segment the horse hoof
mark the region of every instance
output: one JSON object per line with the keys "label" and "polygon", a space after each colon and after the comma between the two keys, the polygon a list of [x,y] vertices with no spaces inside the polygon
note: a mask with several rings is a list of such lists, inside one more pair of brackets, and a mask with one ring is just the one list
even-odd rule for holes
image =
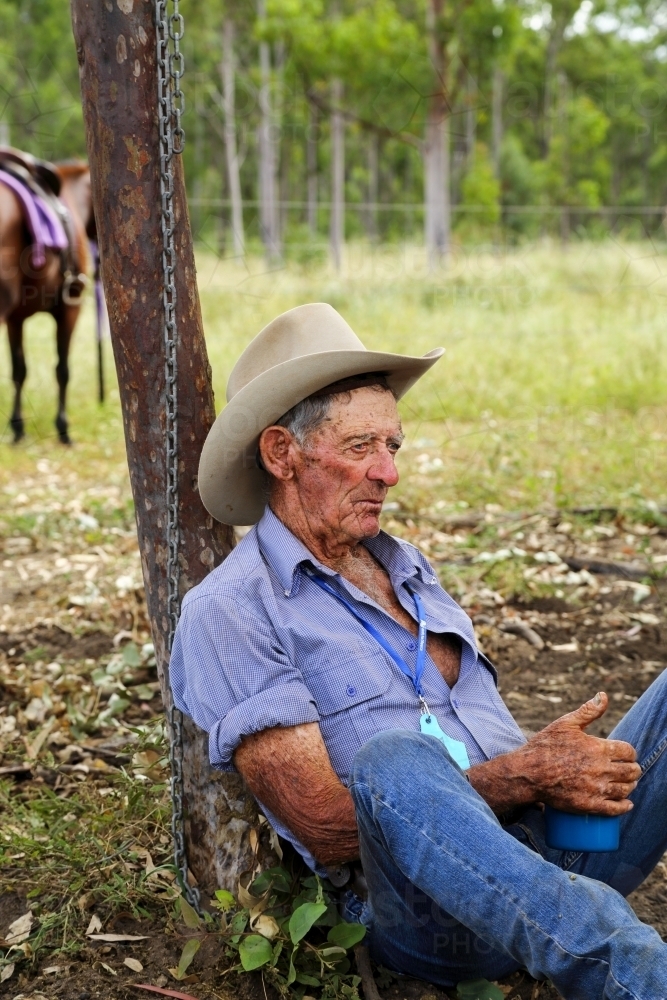
{"label": "horse hoof", "polygon": [[10,423],[13,433],[13,444],[17,444],[25,437],[24,422],[22,418],[11,418]]}
{"label": "horse hoof", "polygon": [[66,420],[61,417],[57,417],[55,421],[55,425],[58,435],[60,443],[68,446],[72,444],[68,431],[68,424]]}

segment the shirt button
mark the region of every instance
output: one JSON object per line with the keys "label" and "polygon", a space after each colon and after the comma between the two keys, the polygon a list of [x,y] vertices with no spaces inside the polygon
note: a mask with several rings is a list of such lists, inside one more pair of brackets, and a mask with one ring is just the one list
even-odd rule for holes
{"label": "shirt button", "polygon": [[458,709],[459,707],[459,701],[456,697],[452,700],[452,704],[454,708]]}
{"label": "shirt button", "polygon": [[416,643],[413,641],[409,641],[407,644],[406,648],[411,651],[415,650],[416,648]]}
{"label": "shirt button", "polygon": [[356,695],[357,691],[356,687],[350,684],[346,687],[346,692],[348,696],[352,697],[352,696]]}

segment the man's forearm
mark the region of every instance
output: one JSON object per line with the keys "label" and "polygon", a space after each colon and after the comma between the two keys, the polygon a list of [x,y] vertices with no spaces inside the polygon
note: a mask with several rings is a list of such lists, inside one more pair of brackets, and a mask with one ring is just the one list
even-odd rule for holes
{"label": "man's forearm", "polygon": [[470,767],[466,772],[471,785],[497,815],[502,815],[517,807],[527,805],[536,800],[536,790],[534,784],[530,781],[523,768],[521,751],[515,751],[496,757],[489,761]]}
{"label": "man's forearm", "polygon": [[321,864],[334,866],[359,857],[359,848],[355,810],[351,795],[333,771],[317,724],[306,724],[289,728],[274,728],[244,739],[235,754],[235,763],[254,795],[288,827]]}

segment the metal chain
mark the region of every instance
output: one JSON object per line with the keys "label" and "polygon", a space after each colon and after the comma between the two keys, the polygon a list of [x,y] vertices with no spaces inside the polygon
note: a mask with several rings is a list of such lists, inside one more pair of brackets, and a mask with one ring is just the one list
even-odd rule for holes
{"label": "metal chain", "polygon": [[[185,136],[181,123],[184,106],[184,97],[180,84],[184,69],[184,58],[179,46],[184,30],[183,18],[179,11],[179,0],[172,0],[173,12],[168,14],[168,0],[154,0],[157,50],[157,88],[159,127],[160,176],[161,211],[165,371],[166,505],[167,650],[171,652],[180,610],[179,589],[180,569],[179,562],[178,475],[178,335],[176,309],[177,295],[174,277],[177,263],[174,241],[173,180],[172,156],[182,152]],[[172,832],[174,844],[174,861],[188,902],[201,914],[199,890],[189,884],[183,806],[183,748],[182,713],[176,708],[170,688],[168,714],[170,747],[172,816]]]}

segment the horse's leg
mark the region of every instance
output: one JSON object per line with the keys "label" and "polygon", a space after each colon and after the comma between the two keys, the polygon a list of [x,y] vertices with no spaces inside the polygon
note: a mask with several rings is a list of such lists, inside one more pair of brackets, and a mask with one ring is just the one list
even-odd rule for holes
{"label": "horse's leg", "polygon": [[12,378],[15,390],[14,403],[10,423],[14,436],[14,443],[18,443],[24,436],[24,421],[22,416],[21,399],[23,385],[27,374],[27,370],[23,346],[23,320],[10,317],[6,319],[8,332],[12,367]]}
{"label": "horse's leg", "polygon": [[58,362],[56,368],[56,375],[59,389],[58,398],[58,409],[55,424],[61,443],[68,445],[72,444],[68,431],[68,422],[66,414],[66,397],[69,378],[69,371],[68,358],[72,335],[79,313],[79,306],[68,306],[62,303],[55,314],[57,326],[57,348]]}

